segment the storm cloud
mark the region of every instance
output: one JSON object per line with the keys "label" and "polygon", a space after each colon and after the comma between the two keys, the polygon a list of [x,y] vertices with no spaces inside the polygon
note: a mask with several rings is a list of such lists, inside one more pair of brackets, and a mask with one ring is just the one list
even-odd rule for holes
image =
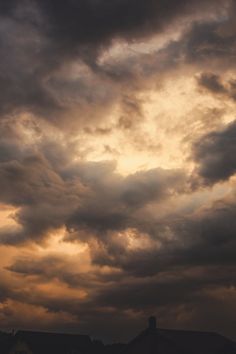
{"label": "storm cloud", "polygon": [[87,333],[106,340],[126,340],[142,328],[147,316],[157,313],[160,327],[212,330],[235,337],[235,219],[236,125],[235,121],[236,73],[235,61],[236,49],[235,3],[229,0],[215,1],[97,0],[58,1],[50,0],[12,0],[0,5],[0,217],[0,319],[2,328],[27,328]]}
{"label": "storm cloud", "polygon": [[197,164],[198,162],[199,175],[203,177],[205,181],[210,183],[214,183],[218,181],[222,181],[227,179],[234,175],[236,168],[236,162],[235,158],[236,148],[236,125],[235,121],[218,131],[215,131],[201,138],[201,141],[195,144],[194,150],[194,154]]}

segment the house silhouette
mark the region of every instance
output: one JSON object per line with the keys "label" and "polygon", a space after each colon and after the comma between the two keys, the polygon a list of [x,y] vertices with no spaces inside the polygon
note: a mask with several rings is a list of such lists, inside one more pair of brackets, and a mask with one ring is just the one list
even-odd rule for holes
{"label": "house silhouette", "polygon": [[176,330],[158,329],[156,326],[156,320],[153,316],[149,318],[148,327],[136,337],[127,344],[122,353],[123,354],[236,354],[236,343],[216,333],[206,332],[190,331]]}
{"label": "house silhouette", "polygon": [[236,343],[216,333],[210,332],[206,332],[160,329],[156,327],[156,319],[153,315],[149,319],[147,328],[139,334],[127,344],[122,344],[104,345],[101,341],[93,340],[88,335],[79,335],[29,331],[19,331],[9,334],[0,332],[0,354],[236,354]]}

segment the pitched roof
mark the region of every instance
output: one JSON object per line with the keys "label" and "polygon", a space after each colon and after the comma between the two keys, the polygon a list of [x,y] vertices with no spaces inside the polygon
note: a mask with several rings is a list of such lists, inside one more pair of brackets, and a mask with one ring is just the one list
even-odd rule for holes
{"label": "pitched roof", "polygon": [[92,341],[88,335],[78,335],[43,332],[19,331],[14,335],[10,334],[3,334],[0,338],[0,354],[8,354],[15,345],[20,345],[21,342],[25,343],[34,354],[50,354],[54,353],[61,354],[148,354],[236,354],[236,343],[218,334],[209,332],[185,331],[177,330],[157,329],[155,320],[152,318],[148,328],[142,332],[129,343],[126,345],[121,344],[104,346],[102,342],[98,341]]}
{"label": "pitched roof", "polygon": [[236,354],[236,344],[232,341],[228,339],[223,336],[213,332],[186,331],[180,330],[168,330],[159,330],[160,335],[171,340],[177,345],[183,348],[185,348],[188,353],[199,354],[220,353],[229,354],[233,353]]}
{"label": "pitched roof", "polygon": [[13,336],[10,334],[5,333],[1,333],[0,336],[0,353],[3,354],[8,353],[10,348],[11,348],[12,344],[12,340]]}
{"label": "pitched roof", "polygon": [[76,354],[86,354],[91,352],[92,341],[89,336],[85,335],[62,334],[58,333],[41,332],[23,331],[18,331],[15,336],[16,340],[22,341],[26,342],[32,351],[36,354],[42,354],[53,353],[62,354],[69,353],[76,350]]}
{"label": "pitched roof", "polygon": [[236,354],[236,347],[235,343],[216,333],[172,330],[160,329],[151,329],[149,328],[142,332],[128,344],[122,354]]}

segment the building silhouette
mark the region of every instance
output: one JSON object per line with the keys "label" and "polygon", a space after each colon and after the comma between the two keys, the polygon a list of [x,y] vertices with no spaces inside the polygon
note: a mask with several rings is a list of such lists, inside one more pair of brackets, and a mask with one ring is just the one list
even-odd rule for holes
{"label": "building silhouette", "polygon": [[139,334],[127,344],[122,344],[104,345],[101,341],[93,340],[88,335],[78,335],[54,333],[43,332],[23,331],[13,332],[9,334],[0,332],[0,354],[236,354],[236,343],[216,333],[206,332],[158,329],[156,325],[156,319],[153,315],[149,319],[147,328]]}
{"label": "building silhouette", "polygon": [[123,354],[236,354],[236,344],[232,341],[216,333],[206,332],[190,331],[174,330],[158,329],[156,326],[156,320],[153,316],[149,318],[148,327],[136,337],[127,344],[122,353]]}

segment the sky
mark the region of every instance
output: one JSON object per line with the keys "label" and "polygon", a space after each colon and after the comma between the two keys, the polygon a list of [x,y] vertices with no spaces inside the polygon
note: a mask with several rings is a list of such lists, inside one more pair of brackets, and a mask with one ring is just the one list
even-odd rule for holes
{"label": "sky", "polygon": [[236,116],[236,3],[232,0],[10,0],[0,3],[0,283],[0,325],[2,329],[28,329],[88,334],[106,341],[126,341],[146,326],[146,317],[156,314],[158,327],[214,331],[236,339],[236,279]]}

